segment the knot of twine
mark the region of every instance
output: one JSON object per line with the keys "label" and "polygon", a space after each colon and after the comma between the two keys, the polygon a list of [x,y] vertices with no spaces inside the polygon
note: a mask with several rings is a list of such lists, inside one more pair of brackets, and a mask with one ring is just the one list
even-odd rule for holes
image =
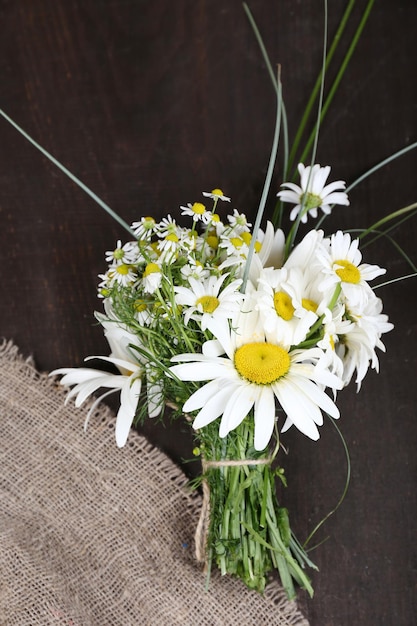
{"label": "knot of twine", "polygon": [[[203,498],[201,510],[195,533],[195,554],[197,562],[204,563],[207,569],[207,543],[210,520],[210,488],[207,479],[203,478],[202,486]],[[202,456],[202,463],[203,477],[208,469],[217,468],[239,466],[266,465],[271,462],[271,458],[249,459],[224,460],[216,461],[212,460],[207,462]]]}

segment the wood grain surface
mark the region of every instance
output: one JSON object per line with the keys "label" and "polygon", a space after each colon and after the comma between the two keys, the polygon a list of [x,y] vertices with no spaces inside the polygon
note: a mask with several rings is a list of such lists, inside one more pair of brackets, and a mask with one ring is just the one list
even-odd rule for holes
{"label": "wood grain surface", "polygon": [[[218,186],[233,198],[233,206],[253,217],[258,205],[270,151],[275,113],[274,93],[257,44],[239,0],[0,0],[0,107],[129,222],[144,215],[179,215],[179,205],[201,199],[201,192]],[[310,601],[299,595],[312,626],[411,626],[417,622],[416,373],[416,280],[381,288],[379,294],[396,329],[386,337],[387,355],[381,355],[381,372],[368,375],[358,396],[353,386],[340,393],[341,426],[352,456],[352,481],[344,504],[317,535],[317,541],[329,538],[311,554],[321,570],[313,575],[316,596]],[[85,355],[106,353],[106,343],[92,313],[101,306],[96,297],[97,275],[105,270],[104,252],[125,238],[125,231],[7,124],[0,119],[0,266],[1,270],[0,335],[15,341],[25,355],[33,355],[39,370],[80,365]],[[417,106],[416,55],[417,5],[415,0],[378,0],[320,132],[317,162],[331,165],[333,177],[351,181],[386,156],[417,139]],[[318,0],[249,0],[273,64],[280,63],[291,138],[320,68],[323,37],[323,3]],[[311,442],[295,431],[285,435],[289,456],[283,460],[290,486],[281,497],[290,510],[293,526],[301,538],[335,505],[343,489],[346,471],[342,445],[331,425],[326,424],[319,442]],[[411,152],[372,176],[351,193],[351,207],[336,209],[325,228],[363,228],[390,212],[417,201],[417,152]],[[191,466],[181,460],[191,455],[191,439],[184,427],[146,425],[147,436],[191,472]],[[408,273],[409,269],[389,240],[381,240],[364,251],[365,261],[388,267],[388,279]],[[417,217],[394,232],[396,240],[416,262]],[[339,65],[366,3],[358,0],[333,64]],[[333,36],[348,1],[330,0],[329,37]],[[281,182],[278,168],[272,184],[271,201]],[[330,68],[326,87],[330,88],[335,69]]]}

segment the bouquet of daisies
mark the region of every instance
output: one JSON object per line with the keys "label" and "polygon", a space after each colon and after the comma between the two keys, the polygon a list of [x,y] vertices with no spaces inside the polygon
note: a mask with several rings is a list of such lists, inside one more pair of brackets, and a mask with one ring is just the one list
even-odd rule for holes
{"label": "bouquet of daisies", "polygon": [[[309,165],[298,164],[298,176],[289,176],[301,133],[297,133],[289,157],[288,134],[284,127],[284,175],[272,221],[262,220],[275,162],[281,123],[287,125],[279,77],[275,78],[265,52],[264,57],[277,93],[277,112],[272,151],[259,209],[253,227],[242,212],[227,209],[231,201],[220,189],[204,192],[201,200],[181,207],[183,226],[169,214],[158,222],[152,217],[143,217],[129,226],[82,183],[1,111],[1,115],[129,231],[129,240],[106,253],[107,269],[100,277],[98,293],[105,306],[96,316],[109,343],[110,354],[88,358],[102,360],[104,367],[61,368],[51,373],[62,376],[61,383],[71,389],[67,395],[79,406],[99,390],[105,390],[89,407],[86,426],[98,403],[111,393],[121,392],[115,428],[116,444],[123,448],[133,425],[144,419],[161,417],[168,406],[173,417],[186,420],[195,431],[195,452],[201,459],[202,514],[196,529],[196,553],[209,574],[213,562],[224,573],[240,577],[249,587],[263,592],[270,572],[277,572],[289,597],[295,596],[295,583],[313,594],[306,567],[314,567],[304,548],[292,533],[287,509],[280,504],[277,487],[287,484],[278,456],[281,434],[292,427],[316,441],[325,416],[338,419],[337,392],[354,380],[359,388],[369,368],[378,369],[377,349],[384,350],[381,335],[393,329],[370,282],[386,271],[377,265],[363,264],[358,239],[340,230],[328,236],[320,227],[334,205],[350,205],[344,180],[329,182],[330,168],[315,163],[318,134],[322,117],[324,73],[329,59],[324,48],[322,71],[299,128],[302,133],[314,99],[319,98],[317,122],[304,152],[310,155]],[[392,219],[412,215],[417,203],[379,220],[364,236]],[[416,142],[380,163],[349,187],[408,150],[417,147]],[[288,217],[292,224],[287,234],[279,227],[287,204],[292,204]],[[299,238],[300,226],[310,218],[316,220],[315,227]],[[348,9],[334,40],[338,43],[348,15]],[[356,33],[361,31],[371,8],[370,1]],[[249,11],[245,7],[259,41],[260,37]],[[336,79],[337,84],[345,67],[343,63]],[[329,105],[334,89],[324,104]]]}
{"label": "bouquet of daisies", "polygon": [[[336,393],[354,378],[359,387],[369,367],[378,368],[377,348],[384,349],[380,336],[392,328],[369,282],[386,271],[375,265],[363,264],[357,241],[340,231],[326,237],[322,230],[311,229],[296,245],[269,221],[255,236],[245,215],[236,210],[224,216],[224,208],[231,200],[215,188],[204,201],[181,207],[181,214],[190,220],[188,228],[179,224],[169,215],[159,222],[147,216],[132,224],[133,239],[106,253],[108,270],[100,276],[99,295],[104,301],[104,313],[96,314],[110,345],[110,356],[90,357],[114,364],[116,373],[88,368],[55,370],[78,406],[100,388],[108,389],[96,402],[115,391],[121,391],[116,424],[116,445],[124,446],[133,423],[146,414],[152,418],[162,414],[167,405],[188,418],[198,438],[197,448],[201,455],[206,505],[198,528],[197,552],[208,565],[215,561],[222,572],[240,576],[249,587],[263,591],[269,571],[277,569],[289,597],[294,595],[293,581],[313,593],[304,565],[313,565],[291,532],[288,513],[276,499],[275,478],[285,483],[284,471],[274,462],[280,447],[279,433],[294,427],[315,441],[325,414],[337,419]],[[342,180],[325,185],[331,167],[299,165],[300,184],[285,183],[278,195],[281,201],[295,204],[289,217],[298,222],[317,215],[318,208],[327,214],[333,204],[349,204]]]}

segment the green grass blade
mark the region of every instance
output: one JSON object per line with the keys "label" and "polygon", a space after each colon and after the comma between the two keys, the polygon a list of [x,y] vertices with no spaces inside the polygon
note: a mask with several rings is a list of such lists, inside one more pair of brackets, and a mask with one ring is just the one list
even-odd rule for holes
{"label": "green grass blade", "polygon": [[97,203],[102,208],[116,221],[124,228],[128,231],[131,236],[135,236],[128,224],[116,213],[87,186],[61,163],[37,142],[27,133],[11,118],[2,110],[0,108],[0,115],[10,124],[38,150],[79,187]]}

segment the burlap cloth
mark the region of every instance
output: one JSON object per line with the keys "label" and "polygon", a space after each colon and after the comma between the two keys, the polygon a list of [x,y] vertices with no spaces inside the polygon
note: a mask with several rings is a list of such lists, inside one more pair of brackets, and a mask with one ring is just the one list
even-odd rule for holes
{"label": "burlap cloth", "polygon": [[38,374],[31,363],[21,358],[16,347],[5,341],[0,347],[0,416],[1,432],[0,467],[0,624],[26,626],[61,624],[76,626],[113,626],[286,625],[309,626],[293,602],[287,601],[278,585],[272,583],[263,597],[246,589],[239,581],[213,572],[208,592],[204,588],[205,576],[194,560],[193,533],[197,522],[200,497],[188,490],[186,477],[168,458],[136,433],[132,433],[125,449],[117,449],[114,440],[114,416],[106,407],[96,410],[86,435],[81,428],[86,411],[62,404],[66,393],[44,374]]}

